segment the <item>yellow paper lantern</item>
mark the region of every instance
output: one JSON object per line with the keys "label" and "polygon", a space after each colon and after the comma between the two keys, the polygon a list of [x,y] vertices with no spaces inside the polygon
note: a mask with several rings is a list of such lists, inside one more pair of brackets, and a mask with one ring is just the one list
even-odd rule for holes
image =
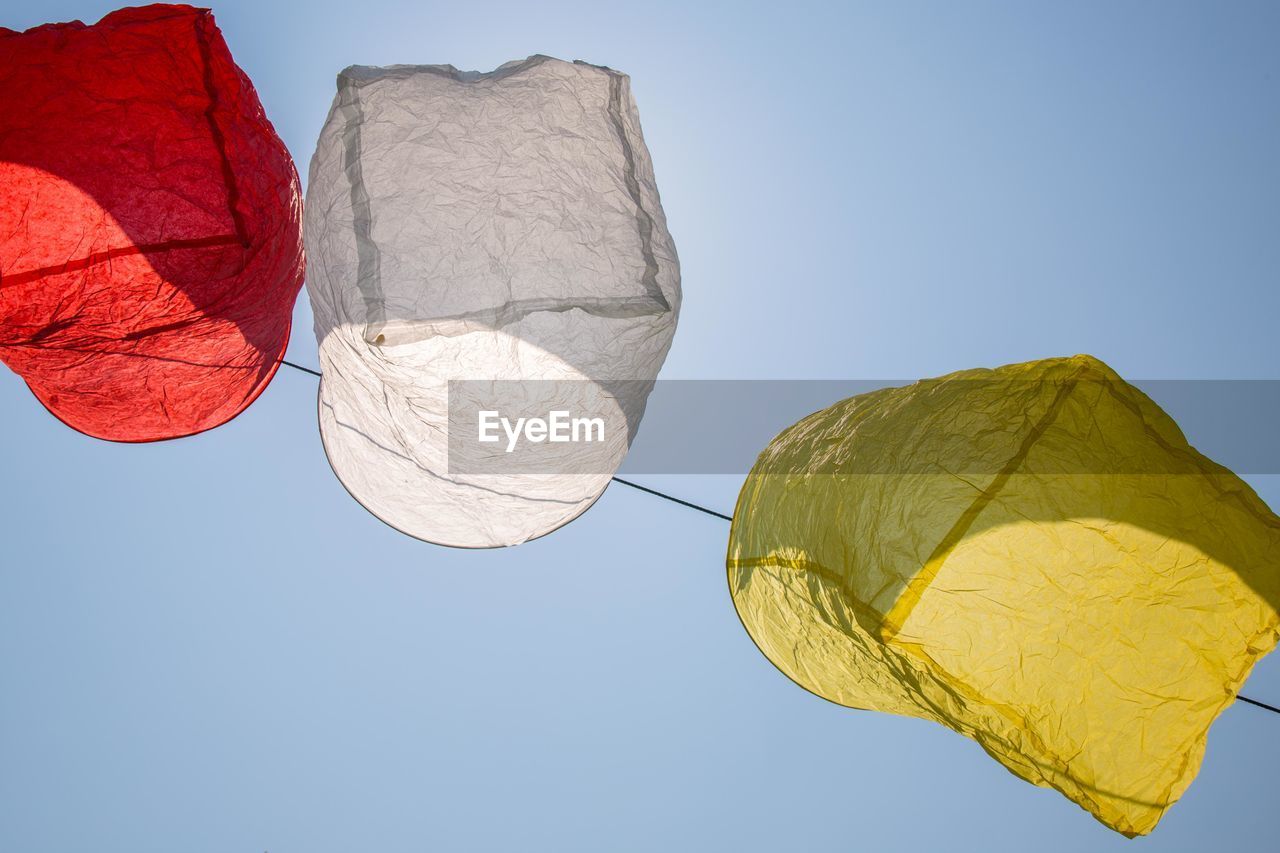
{"label": "yellow paper lantern", "polygon": [[1210,723],[1232,702],[1255,662],[1277,644],[1280,598],[1280,519],[1234,474],[1196,452],[1164,411],[1098,360],[1081,356],[964,372],[855,397],[810,416],[784,431],[764,450],[740,493],[726,562],[733,599],[744,625],[762,652],[793,681],[839,704],[931,719],[974,739],[1016,776],[1058,790],[1110,827],[1129,836],[1149,833],[1198,772]]}

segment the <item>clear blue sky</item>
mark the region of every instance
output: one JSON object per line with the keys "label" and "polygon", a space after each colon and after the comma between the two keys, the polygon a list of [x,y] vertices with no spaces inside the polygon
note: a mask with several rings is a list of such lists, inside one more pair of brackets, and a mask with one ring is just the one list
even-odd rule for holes
{"label": "clear blue sky", "polygon": [[[723,577],[727,524],[616,486],[577,522],[537,542],[494,552],[449,551],[400,536],[360,509],[328,471],[315,426],[315,379],[284,370],[258,402],[232,424],[195,438],[149,446],[112,445],[76,435],[49,416],[10,372],[0,370],[0,530],[0,849],[7,851],[269,851],[582,850],[1144,850],[1272,849],[1276,840],[1280,718],[1237,704],[1214,727],[1201,776],[1150,839],[1126,843],[1060,796],[1018,781],[966,739],[926,722],[840,709],[795,688],[758,653],[736,620]],[[255,2],[216,3],[218,23],[304,173],[341,69],[348,64],[445,63],[481,71],[536,52],[606,64],[630,73],[684,273],[685,313],[664,376],[683,378],[845,378],[914,376],[1089,351],[1131,378],[1280,378],[1280,97],[1280,6],[1264,3],[1007,3],[854,5],[649,3]],[[98,20],[109,3],[7,0],[0,24],[17,30],[50,20]],[[648,481],[728,511],[739,478],[664,477]],[[1280,654],[1259,665],[1245,692],[1280,704]],[[306,298],[298,305],[291,359],[316,364]],[[1280,477],[1253,477],[1263,497],[1280,507]]]}

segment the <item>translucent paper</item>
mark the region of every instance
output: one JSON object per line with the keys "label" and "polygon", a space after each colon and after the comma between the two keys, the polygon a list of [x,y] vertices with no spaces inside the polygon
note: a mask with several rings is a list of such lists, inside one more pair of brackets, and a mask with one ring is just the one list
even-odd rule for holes
{"label": "translucent paper", "polygon": [[1243,481],[1192,450],[1169,416],[1096,359],[1082,356],[963,373],[855,397],[806,418],[779,435],[761,455],[740,495],[728,553],[729,584],[742,622],[766,657],[800,685],[837,703],[933,720],[971,737],[1012,772],[1037,784],[1053,787],[1126,836],[1149,832],[1189,785],[1199,768],[1209,725],[1233,699],[1255,661],[1276,645],[1280,596],[1280,521]]}
{"label": "translucent paper", "polygon": [[219,425],[245,409],[268,384],[287,345],[291,310],[302,281],[301,197],[297,174],[247,78],[235,65],[209,11],[183,6],[153,6],[114,12],[92,27],[78,22],[43,26],[22,34],[0,29],[0,87],[6,100],[0,114],[0,355],[52,413],[74,428],[98,437],[124,441],[146,441],[187,435]]}
{"label": "translucent paper", "polygon": [[[675,331],[680,275],[626,75],[605,68],[536,56],[483,74],[439,66],[352,67],[340,74],[337,94],[311,164],[305,236],[312,261],[311,294],[323,373],[319,402],[320,427],[329,461],[346,487],[369,511],[406,533],[437,543],[476,547],[515,544],[555,529],[583,512],[599,495],[622,458]],[[582,461],[567,453],[558,469],[546,473],[461,472],[449,464],[449,380],[562,380],[564,408],[613,406],[630,424]]]}

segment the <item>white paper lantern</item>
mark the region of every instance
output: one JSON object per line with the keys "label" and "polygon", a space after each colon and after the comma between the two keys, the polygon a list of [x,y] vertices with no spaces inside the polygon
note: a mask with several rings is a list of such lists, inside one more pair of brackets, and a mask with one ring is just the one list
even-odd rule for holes
{"label": "white paper lantern", "polygon": [[[430,542],[467,547],[510,545],[547,533],[578,516],[601,494],[624,455],[674,334],[680,298],[678,260],[666,225],[627,76],[607,68],[535,55],[488,73],[460,72],[450,66],[351,67],[338,76],[338,91],[311,164],[305,219],[310,291],[324,377],[319,392],[319,422],[325,449],[336,474],[356,499],[390,526]],[[507,398],[520,397],[509,381],[529,382],[528,398],[547,398],[564,411],[608,412],[614,427],[603,442],[544,448],[555,463],[534,473],[504,470],[501,447],[484,466],[460,469],[458,448],[450,458],[450,380],[505,380]]]}

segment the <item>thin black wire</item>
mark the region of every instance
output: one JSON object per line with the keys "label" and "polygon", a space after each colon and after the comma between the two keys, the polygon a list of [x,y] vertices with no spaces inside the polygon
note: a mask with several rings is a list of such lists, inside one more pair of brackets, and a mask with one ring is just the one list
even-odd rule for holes
{"label": "thin black wire", "polygon": [[675,497],[638,484],[615,476],[611,480],[638,490],[667,500],[721,519],[732,522],[732,517],[710,509]]}
{"label": "thin black wire", "polygon": [[[727,515],[711,509],[641,485],[615,476],[611,480],[637,490],[726,521],[732,522],[732,516]],[[1237,693],[1237,699],[1251,705],[1280,715],[1280,708],[1245,696]],[[321,372],[282,360],[281,363],[317,377],[321,376]]]}
{"label": "thin black wire", "polygon": [[1241,694],[1237,694],[1237,699],[1260,708],[1270,711],[1277,714],[1280,714],[1280,708],[1257,700],[1252,699]]}
{"label": "thin black wire", "polygon": [[298,370],[312,375],[319,378],[323,375],[318,371],[307,367],[296,364],[286,360],[282,359],[280,363]]}

